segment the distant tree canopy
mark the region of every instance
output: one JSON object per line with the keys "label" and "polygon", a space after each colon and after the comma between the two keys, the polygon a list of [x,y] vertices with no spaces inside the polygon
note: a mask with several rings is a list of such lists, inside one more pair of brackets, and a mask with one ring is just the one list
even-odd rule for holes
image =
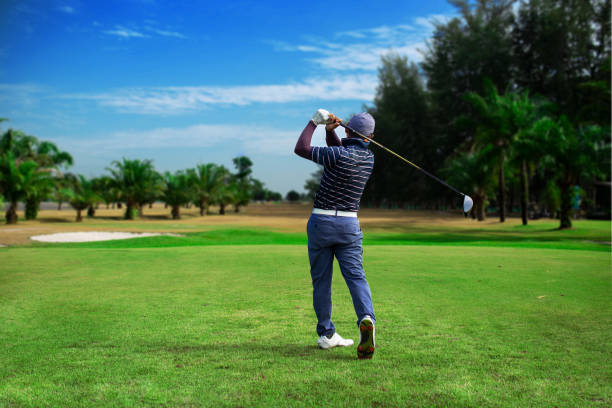
{"label": "distant tree canopy", "polygon": [[[521,2],[516,13],[513,0],[449,0],[458,9],[460,16],[447,22],[437,22],[422,63],[418,66],[399,55],[389,54],[383,57],[379,73],[379,84],[373,106],[367,109],[376,117],[376,139],[433,173],[448,175],[467,193],[474,195],[479,219],[484,219],[487,205],[491,204],[503,220],[507,211],[512,211],[519,201],[525,224],[529,208],[546,208],[553,203],[556,189],[566,190],[558,183],[551,189],[551,182],[564,172],[562,156],[558,149],[563,134],[582,147],[585,157],[598,158],[597,171],[590,168],[568,178],[586,188],[597,179],[610,179],[610,166],[605,165],[609,160],[599,153],[610,147],[610,2],[602,0],[533,0]],[[364,191],[363,203],[376,206],[435,208],[454,206],[456,197],[452,193],[400,162],[386,157],[373,147],[376,155],[374,172]],[[569,219],[565,211],[569,197],[560,192],[561,202],[554,212],[563,214],[561,218]],[[567,227],[572,223],[563,221],[560,226]]]}
{"label": "distant tree canopy", "polygon": [[200,207],[200,215],[205,215],[211,204],[218,205],[220,214],[224,214],[227,205],[232,205],[236,212],[251,201],[257,192],[261,201],[282,200],[281,194],[266,189],[261,181],[251,177],[253,162],[245,156],[235,158],[236,173],[232,174],[227,168],[213,163],[199,164],[194,168],[161,174],[157,172],[151,160],[130,159],[124,158],[119,161],[113,161],[107,169],[108,175],[90,179],[83,176],[60,172],[72,164],[72,157],[66,152],[60,151],[52,142],[44,141],[9,128],[0,137],[0,204],[5,200],[9,205],[5,215],[7,223],[17,223],[17,203],[24,202],[26,209],[26,218],[35,218],[41,201],[47,199],[55,199],[61,209],[61,202],[68,202],[77,211],[76,222],[83,221],[82,211],[86,210],[89,217],[95,216],[95,207],[102,201],[108,206],[120,203],[125,205],[124,219],[132,219],[137,215],[142,217],[145,205],[160,200],[170,206],[172,219],[181,218],[180,207],[193,203]]}

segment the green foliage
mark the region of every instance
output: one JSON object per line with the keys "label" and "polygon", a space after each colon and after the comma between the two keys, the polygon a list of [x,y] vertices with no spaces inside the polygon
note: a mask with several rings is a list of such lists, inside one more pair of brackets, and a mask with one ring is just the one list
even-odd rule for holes
{"label": "green foliage", "polygon": [[585,83],[610,83],[610,2],[606,0],[531,0],[520,4],[518,20],[513,28],[513,50],[516,69],[515,79],[518,86],[544,96],[559,106],[559,111],[574,121],[582,117],[586,120],[584,106],[599,106],[596,111],[599,115],[598,123],[602,125],[610,123],[610,100],[604,96],[609,92],[609,86],[601,92],[583,87]]}
{"label": "green foliage", "polygon": [[31,160],[20,161],[14,156],[13,152],[9,151],[0,155],[0,190],[9,204],[9,207],[6,214],[6,220],[7,224],[13,224],[17,222],[17,203],[28,198],[28,194],[37,189],[48,178],[48,174],[39,171],[37,163]]}
{"label": "green foliage", "polygon": [[512,41],[510,28],[515,20],[512,10],[513,0],[481,0],[477,2],[471,2],[467,0],[455,0],[450,2],[457,7],[461,15],[446,23],[438,23],[421,66],[427,75],[427,85],[432,101],[432,124],[442,139],[438,146],[444,159],[465,142],[471,140],[472,133],[457,126],[456,119],[471,113],[471,107],[462,97],[468,92],[483,93],[483,78],[488,77],[497,88],[503,89],[511,82],[514,59],[512,52]]}
{"label": "green foliage", "polygon": [[237,171],[235,175],[236,179],[240,182],[246,182],[249,176],[252,172],[252,167],[253,163],[248,157],[244,156],[240,156],[233,159],[234,166],[235,166]]}
{"label": "green foliage", "polygon": [[78,175],[77,177],[71,178],[72,184],[70,192],[69,203],[77,212],[76,222],[82,222],[82,216],[81,211],[94,206],[102,200],[95,187],[95,179],[89,180],[82,175]]}
{"label": "green foliage", "polygon": [[555,179],[560,191],[561,201],[560,228],[571,228],[571,210],[574,193],[573,187],[583,179],[597,179],[605,177],[610,165],[610,145],[609,134],[606,130],[596,125],[577,127],[571,123],[568,117],[562,116],[548,135],[546,164],[554,169]]}
{"label": "green foliage", "polygon": [[120,201],[120,192],[113,178],[106,176],[101,176],[92,179],[91,181],[93,190],[107,206],[113,203]]}
{"label": "green foliage", "polygon": [[155,170],[151,160],[143,160],[135,159],[131,160],[125,158],[121,161],[112,161],[113,168],[106,168],[110,172],[113,180],[113,186],[119,193],[119,200],[126,204],[125,219],[132,219],[137,206],[140,210],[142,216],[142,206],[158,197],[163,187],[163,182],[161,177]]}
{"label": "green foliage", "polygon": [[173,219],[180,219],[180,206],[187,204],[192,200],[193,190],[192,178],[185,171],[178,171],[174,173],[166,172],[164,174],[164,179],[165,187],[161,196],[162,200],[172,208],[171,213]]}
{"label": "green foliage", "polygon": [[443,171],[449,182],[472,197],[474,201],[474,212],[480,222],[485,219],[488,197],[496,183],[495,173],[493,169],[496,158],[491,147],[487,147],[483,149],[467,152],[463,152],[448,161]]}
{"label": "green foliage", "polygon": [[31,184],[24,200],[25,204],[25,219],[35,219],[37,215],[39,206],[41,201],[48,198],[54,190],[55,184],[54,178],[62,176],[58,169],[72,165],[73,161],[72,156],[68,153],[64,151],[60,151],[54,143],[47,141],[40,141],[35,137],[18,130],[9,129],[0,136],[0,155],[10,151],[18,162],[30,160],[34,162],[38,165],[38,170],[41,174],[37,179],[36,183]]}
{"label": "green foliage", "polygon": [[316,172],[312,173],[310,178],[306,180],[304,187],[306,191],[307,196],[310,200],[314,200],[317,192],[319,188],[320,183],[323,172],[323,167],[319,166],[318,170]]}
{"label": "green foliage", "polygon": [[[421,75],[416,65],[408,62],[405,57],[390,54],[382,57],[382,66],[379,70],[379,85],[375,99],[375,107],[369,110],[376,119],[375,139],[400,154],[410,157],[410,160],[432,171],[436,171],[436,165],[444,160],[436,136],[433,132],[431,108]],[[437,186],[432,187],[431,183],[415,170],[408,167],[402,162],[384,157],[387,153],[376,154],[377,150],[373,147],[375,154],[375,169],[368,182],[364,194],[364,202],[378,206],[387,204],[402,205],[409,203],[413,204],[440,197],[440,190]]]}
{"label": "green foliage", "polygon": [[286,200],[292,203],[294,203],[300,200],[300,194],[294,190],[290,190],[286,195]]}
{"label": "green foliage", "polygon": [[194,194],[194,203],[200,207],[200,216],[205,214],[219,187],[223,180],[224,175],[219,166],[213,163],[208,163],[206,164],[198,164],[195,169],[188,169],[187,171],[192,183]]}

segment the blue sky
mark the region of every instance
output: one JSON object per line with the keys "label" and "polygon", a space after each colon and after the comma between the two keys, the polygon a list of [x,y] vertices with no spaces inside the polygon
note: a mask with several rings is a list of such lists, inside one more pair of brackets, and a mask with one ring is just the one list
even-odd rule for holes
{"label": "blue sky", "polygon": [[[231,158],[245,154],[254,161],[254,176],[265,182],[268,188],[285,193],[292,188],[302,192],[304,182],[317,166],[293,154],[293,145],[315,109],[324,107],[342,117],[361,111],[364,104],[371,105],[375,93],[380,56],[391,51],[407,56],[411,61],[419,62],[433,29],[431,21],[449,19],[456,11],[445,0],[415,1],[337,1],[333,2],[229,1],[177,1],[141,0],[102,1],[4,0],[0,4],[0,116],[11,119],[3,128],[12,127],[54,142],[75,156],[73,171],[89,176],[101,175],[112,160],[123,158],[151,158],[159,171],[189,168],[201,162],[214,162],[231,167]],[[319,128],[312,143],[324,144],[323,131]]]}

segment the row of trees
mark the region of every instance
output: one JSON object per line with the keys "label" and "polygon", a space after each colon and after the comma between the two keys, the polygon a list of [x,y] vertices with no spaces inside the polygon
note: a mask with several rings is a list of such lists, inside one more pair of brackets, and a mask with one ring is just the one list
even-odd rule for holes
{"label": "row of trees", "polygon": [[94,216],[96,207],[102,202],[108,206],[125,204],[124,219],[132,219],[136,216],[143,216],[145,206],[159,200],[171,207],[172,218],[179,219],[181,206],[194,205],[199,206],[201,217],[207,213],[210,205],[218,205],[220,214],[225,214],[227,205],[232,205],[236,213],[253,199],[262,201],[281,200],[282,196],[265,188],[262,182],[252,177],[252,162],[247,156],[241,156],[233,159],[235,170],[234,174],[224,166],[211,163],[198,165],[194,168],[172,172],[157,173],[151,160],[125,159],[112,162],[108,175],[89,179],[81,175],[72,174],[65,171],[74,162],[69,153],[59,150],[55,144],[9,129],[0,136],[0,194],[7,201],[6,222],[12,224],[17,222],[17,207],[20,202],[25,203],[25,219],[36,219],[41,201],[51,199],[56,201],[60,210],[63,203],[69,203],[77,212],[76,221],[82,221],[82,212],[87,211],[88,216]]}
{"label": "row of trees", "polygon": [[[374,106],[367,109],[377,118],[376,135],[380,141],[429,170],[444,176],[463,191],[473,196],[475,202],[474,215],[483,220],[488,205],[494,205],[503,223],[507,211],[519,201],[524,224],[530,207],[548,208],[550,215],[558,213],[563,229],[571,226],[570,213],[578,186],[588,190],[597,180],[610,180],[610,2],[603,0],[533,0],[521,2],[516,13],[513,0],[450,0],[462,16],[437,25],[422,62],[419,66],[398,55],[383,56]],[[452,203],[452,194],[395,160],[376,160],[374,173],[364,192],[363,203],[376,206],[418,206],[426,208],[446,207]]]}

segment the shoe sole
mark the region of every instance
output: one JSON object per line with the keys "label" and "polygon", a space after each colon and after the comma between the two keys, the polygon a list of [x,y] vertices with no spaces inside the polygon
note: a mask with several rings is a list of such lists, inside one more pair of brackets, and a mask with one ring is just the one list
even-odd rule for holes
{"label": "shoe sole", "polygon": [[364,319],[360,324],[359,329],[361,333],[361,340],[357,348],[357,354],[359,359],[371,359],[375,348],[373,339],[374,323],[370,320]]}

